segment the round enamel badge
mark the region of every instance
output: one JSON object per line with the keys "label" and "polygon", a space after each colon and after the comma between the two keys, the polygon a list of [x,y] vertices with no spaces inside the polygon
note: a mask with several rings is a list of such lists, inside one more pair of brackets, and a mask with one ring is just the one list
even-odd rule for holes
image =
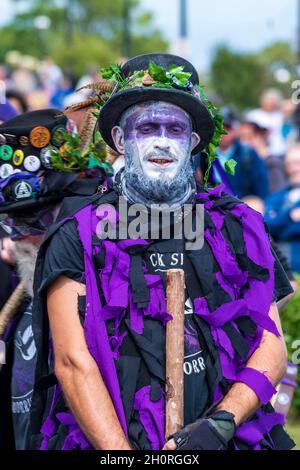
{"label": "round enamel badge", "polygon": [[13,160],[12,160],[14,165],[17,166],[23,165],[22,164],[24,160],[24,152],[22,150],[18,149],[14,152],[13,156]]}
{"label": "round enamel badge", "polygon": [[11,146],[7,145],[2,145],[0,148],[0,159],[7,161],[11,159],[13,154],[13,150]]}
{"label": "round enamel badge", "polygon": [[19,141],[20,145],[25,146],[29,145],[29,141],[28,137],[24,136],[21,136],[19,139]]}
{"label": "round enamel badge", "polygon": [[60,146],[65,142],[65,136],[66,130],[64,127],[58,126],[57,127],[53,129],[52,134],[51,140],[53,144],[54,145],[59,147]]}
{"label": "round enamel badge", "polygon": [[47,128],[42,126],[39,126],[32,129],[29,136],[30,143],[35,147],[38,148],[42,148],[46,146],[47,146],[50,141],[51,136],[50,132]]}
{"label": "round enamel badge", "polygon": [[9,176],[13,173],[14,169],[12,165],[5,163],[7,164],[3,164],[0,168],[0,178],[3,179],[7,178]]}
{"label": "round enamel badge", "polygon": [[38,171],[41,166],[41,162],[39,158],[37,156],[31,155],[32,156],[27,156],[24,161],[24,167],[27,171],[31,172],[35,172]]}
{"label": "round enamel badge", "polygon": [[33,188],[32,187],[27,181],[22,180],[14,186],[14,192],[16,201],[17,200],[31,198],[33,192]]}
{"label": "round enamel badge", "polygon": [[53,149],[55,151],[59,150],[58,149],[54,147],[44,147],[40,152],[40,158],[42,163],[45,168],[52,169],[53,167],[51,161],[51,149]]}

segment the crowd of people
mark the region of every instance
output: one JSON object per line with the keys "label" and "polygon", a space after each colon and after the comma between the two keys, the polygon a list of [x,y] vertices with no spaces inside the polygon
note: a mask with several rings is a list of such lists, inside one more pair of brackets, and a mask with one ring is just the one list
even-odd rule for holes
{"label": "crowd of people", "polygon": [[[278,90],[271,89],[265,91],[262,96],[259,108],[246,113],[242,118],[238,118],[231,109],[227,107],[223,108],[222,112],[227,133],[222,139],[218,153],[218,159],[212,170],[212,176],[215,182],[226,181],[228,191],[247,202],[251,206],[263,214],[267,223],[271,235],[288,261],[294,273],[300,273],[300,182],[299,172],[300,164],[299,128],[296,117],[297,111],[296,106],[289,100],[283,100]],[[237,162],[234,175],[224,173],[225,162],[233,158]],[[197,160],[200,171],[198,178],[202,178],[201,163]]]}

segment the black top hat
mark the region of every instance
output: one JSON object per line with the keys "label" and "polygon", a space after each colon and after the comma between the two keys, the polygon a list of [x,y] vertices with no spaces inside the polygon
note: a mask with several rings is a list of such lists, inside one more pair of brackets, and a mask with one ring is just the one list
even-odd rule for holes
{"label": "black top hat", "polygon": [[68,195],[89,195],[95,192],[101,181],[97,173],[97,178],[88,180],[82,179],[83,174],[79,171],[57,171],[53,166],[53,150],[59,153],[66,142],[66,134],[71,133],[70,123],[66,117],[61,111],[54,109],[46,109],[35,111],[27,112],[8,121],[0,126],[0,213],[18,213],[36,209],[59,201]]}
{"label": "black top hat", "polygon": [[164,101],[178,106],[185,110],[191,117],[193,122],[193,130],[198,133],[201,139],[200,143],[193,151],[194,154],[206,148],[213,136],[214,132],[214,124],[213,119],[210,113],[197,90],[197,86],[199,83],[197,72],[191,63],[180,57],[169,54],[145,54],[134,58],[130,60],[121,67],[121,73],[124,79],[129,79],[136,71],[149,71],[149,64],[153,62],[168,71],[172,65],[184,67],[184,72],[188,72],[191,74],[188,85],[185,87],[177,86],[175,80],[173,88],[158,86],[154,83],[144,85],[141,81],[137,84],[133,84],[132,88],[125,87],[125,89],[116,88],[109,100],[103,105],[99,118],[99,129],[103,138],[109,146],[116,150],[111,134],[112,128],[119,123],[122,114],[125,110],[134,105],[142,102],[153,101]]}

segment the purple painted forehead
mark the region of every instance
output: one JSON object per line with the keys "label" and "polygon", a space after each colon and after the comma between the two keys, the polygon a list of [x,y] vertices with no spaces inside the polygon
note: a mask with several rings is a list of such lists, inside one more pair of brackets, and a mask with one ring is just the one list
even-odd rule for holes
{"label": "purple painted forehead", "polygon": [[123,114],[120,121],[120,126],[125,127],[129,120],[132,126],[133,122],[148,120],[158,120],[162,119],[165,120],[180,121],[187,124],[192,124],[192,120],[188,113],[181,108],[173,104],[166,102],[161,101],[155,102],[146,102],[135,105],[126,110]]}

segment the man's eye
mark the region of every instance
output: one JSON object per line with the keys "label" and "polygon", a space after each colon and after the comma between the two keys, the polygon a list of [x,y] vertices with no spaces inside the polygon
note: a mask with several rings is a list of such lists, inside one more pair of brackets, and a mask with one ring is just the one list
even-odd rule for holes
{"label": "man's eye", "polygon": [[176,126],[173,126],[170,128],[170,132],[174,134],[178,134],[182,133],[183,129],[180,127]]}
{"label": "man's eye", "polygon": [[141,126],[139,129],[139,131],[145,134],[153,132],[155,129],[155,127],[151,125],[144,125],[146,126]]}

